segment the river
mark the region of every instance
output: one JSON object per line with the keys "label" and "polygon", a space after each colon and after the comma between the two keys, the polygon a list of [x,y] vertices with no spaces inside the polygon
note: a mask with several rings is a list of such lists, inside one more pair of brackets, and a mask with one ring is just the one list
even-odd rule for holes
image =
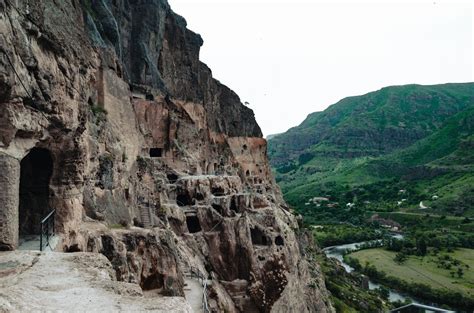
{"label": "river", "polygon": [[[327,257],[336,259],[340,261],[346,272],[350,273],[355,270],[351,266],[344,262],[343,255],[348,251],[356,251],[360,245],[370,242],[368,241],[363,242],[348,244],[333,246],[325,248],[323,250]],[[389,290],[389,300],[392,302],[399,300],[404,301],[408,299],[414,303],[420,303],[409,296],[405,294],[400,293],[387,287]],[[369,289],[372,290],[379,288],[381,285],[370,280],[368,281]],[[400,239],[404,237],[398,234],[392,237]]]}

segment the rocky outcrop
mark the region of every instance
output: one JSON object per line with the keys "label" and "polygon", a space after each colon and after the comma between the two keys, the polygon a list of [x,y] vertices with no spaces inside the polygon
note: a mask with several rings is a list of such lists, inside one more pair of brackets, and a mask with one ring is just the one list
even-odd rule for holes
{"label": "rocky outcrop", "polygon": [[[19,230],[15,223],[16,206],[23,208],[30,220],[37,218],[38,213],[56,209],[56,229],[62,236],[61,250],[71,252],[84,251],[101,253],[109,259],[119,280],[140,285],[143,290],[152,290],[167,296],[183,296],[184,274],[193,269],[209,279],[208,301],[212,311],[244,312],[323,312],[332,311],[321,274],[310,270],[295,233],[298,229],[297,221],[285,206],[268,164],[265,141],[250,109],[243,106],[235,93],[212,78],[211,71],[199,60],[200,36],[188,30],[184,19],[172,12],[166,1],[46,1],[25,3],[3,0],[0,4],[0,106],[0,168],[7,168],[7,177],[1,179],[0,216],[2,235],[5,228],[10,232],[0,238],[2,247],[15,248]],[[27,162],[51,162],[51,168],[38,174],[40,179],[28,182]],[[45,189],[40,183],[49,182]],[[318,284],[308,287],[316,279]]]}

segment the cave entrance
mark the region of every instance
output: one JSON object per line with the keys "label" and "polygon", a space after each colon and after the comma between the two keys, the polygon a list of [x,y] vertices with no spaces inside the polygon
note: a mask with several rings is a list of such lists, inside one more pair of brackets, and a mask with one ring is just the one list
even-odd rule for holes
{"label": "cave entrance", "polygon": [[[187,191],[179,191],[181,192],[177,195],[176,200],[177,203],[180,207],[193,205],[193,200],[191,196],[190,198],[190,195],[185,192]],[[181,193],[182,192],[184,193]]]}
{"label": "cave entrance", "polygon": [[225,191],[224,188],[217,186],[219,187],[212,187],[211,189],[211,193],[215,196],[223,196],[225,195]]}
{"label": "cave entrance", "polygon": [[186,216],[186,222],[188,229],[189,233],[196,233],[201,231],[202,229],[198,217],[194,215],[190,215]]}
{"label": "cave entrance", "polygon": [[150,147],[149,152],[150,157],[154,157],[152,158],[158,157],[162,157],[162,148],[151,148]]}
{"label": "cave entrance", "polygon": [[269,239],[262,230],[256,227],[257,228],[251,228],[251,238],[252,244],[262,246],[267,246],[271,244],[270,240]]}
{"label": "cave entrance", "polygon": [[49,185],[53,169],[53,161],[50,153],[47,149],[39,148],[33,148],[22,160],[20,164],[21,170],[20,169],[19,208],[19,232],[20,238],[25,238],[40,234],[41,230],[40,222],[44,217],[48,215],[51,210],[49,207]]}
{"label": "cave entrance", "polygon": [[164,275],[163,275],[159,273],[154,273],[146,277],[143,277],[142,275],[142,279],[140,284],[143,290],[147,290],[162,289],[164,285]]}

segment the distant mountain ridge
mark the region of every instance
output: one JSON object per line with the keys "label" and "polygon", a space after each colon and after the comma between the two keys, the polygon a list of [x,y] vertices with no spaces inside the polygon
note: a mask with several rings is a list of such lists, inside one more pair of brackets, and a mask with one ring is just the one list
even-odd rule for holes
{"label": "distant mountain ridge", "polygon": [[[365,95],[345,98],[322,112],[312,113],[299,125],[276,137],[269,139],[269,157],[279,183],[288,202],[295,206],[302,206],[309,198],[328,193],[337,200],[344,201],[354,200],[381,203],[382,199],[367,190],[372,190],[370,186],[383,183],[386,188],[412,188],[412,204],[421,199],[427,198],[432,193],[441,193],[440,199],[435,206],[442,211],[443,204],[459,203],[457,196],[469,199],[473,187],[474,141],[474,83],[460,83],[427,86],[411,85],[387,87]],[[456,192],[442,192],[452,184],[456,184]],[[454,209],[466,214],[468,207],[462,205]],[[393,193],[386,201],[397,196]],[[361,192],[354,191],[356,185]]]}
{"label": "distant mountain ridge", "polygon": [[267,141],[268,140],[272,139],[281,134],[283,133],[277,133],[275,134],[271,134],[266,136]]}

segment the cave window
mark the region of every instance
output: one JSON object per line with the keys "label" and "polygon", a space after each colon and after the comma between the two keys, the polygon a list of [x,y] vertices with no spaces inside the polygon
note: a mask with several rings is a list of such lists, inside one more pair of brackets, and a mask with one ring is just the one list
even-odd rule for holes
{"label": "cave window", "polygon": [[235,197],[233,199],[232,197],[230,209],[235,212],[237,213],[238,210]]}
{"label": "cave window", "polygon": [[239,207],[239,198],[237,196],[233,196],[231,199],[230,208],[230,210],[236,213],[241,213]]}
{"label": "cave window", "polygon": [[244,144],[243,147],[244,150],[248,150],[246,149],[248,148],[246,144]]}
{"label": "cave window", "polygon": [[140,284],[142,289],[145,290],[150,290],[159,289],[163,288],[164,284],[164,277],[163,275],[158,273],[154,273],[147,277],[142,277],[141,283]]}
{"label": "cave window", "polygon": [[150,147],[149,152],[150,157],[162,157],[162,148],[151,148]]}
{"label": "cave window", "polygon": [[197,199],[195,200],[202,201],[204,200],[204,197],[202,193],[196,193],[195,198]]}
{"label": "cave window", "polygon": [[189,232],[192,233],[196,233],[201,231],[202,230],[198,217],[193,215],[188,215],[190,216],[186,216],[186,222],[188,229]]}
{"label": "cave window", "polygon": [[250,171],[248,169],[246,172],[246,176],[249,176],[250,175]]}
{"label": "cave window", "polygon": [[193,204],[192,202],[192,198],[187,194],[178,194],[176,200],[178,206],[188,206]]}
{"label": "cave window", "polygon": [[224,210],[222,206],[218,204],[212,204],[212,206],[219,214],[223,216],[224,214]]}
{"label": "cave window", "polygon": [[284,238],[283,240],[282,236],[277,236],[275,239],[275,244],[278,246],[283,246],[284,244]]}
{"label": "cave window", "polygon": [[223,196],[225,193],[223,188],[221,187],[212,187],[211,192],[214,196]]}
{"label": "cave window", "polygon": [[146,94],[146,100],[153,101],[154,99],[154,98],[153,94]]}
{"label": "cave window", "polygon": [[261,229],[257,228],[252,228],[251,231],[251,236],[252,244],[257,245],[261,245],[265,246],[270,245],[269,241],[267,237]]}
{"label": "cave window", "polygon": [[169,173],[168,175],[167,173],[167,178],[170,183],[172,184],[176,183],[176,182],[178,179],[178,175],[177,175],[173,173]]}
{"label": "cave window", "polygon": [[33,235],[40,234],[40,221],[52,210],[49,206],[49,185],[53,170],[53,161],[49,151],[41,148],[35,148],[21,160],[20,182],[19,217],[19,232],[20,236],[25,235]]}
{"label": "cave window", "polygon": [[82,252],[82,251],[79,246],[78,244],[72,244],[74,245],[69,246],[66,248],[66,252],[69,253]]}

